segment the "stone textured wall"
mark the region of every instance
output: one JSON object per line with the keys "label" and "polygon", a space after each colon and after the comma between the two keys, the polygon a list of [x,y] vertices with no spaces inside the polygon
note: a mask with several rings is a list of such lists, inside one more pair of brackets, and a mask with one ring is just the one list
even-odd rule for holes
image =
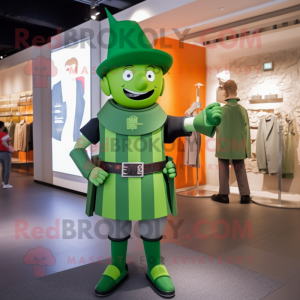
{"label": "stone textured wall", "polygon": [[[280,108],[274,113],[281,111],[288,113],[292,113],[297,124],[298,133],[300,134],[300,48],[295,48],[289,50],[262,54],[234,59],[230,61],[230,77],[238,83],[238,95],[241,99],[240,104],[244,106],[247,110],[253,107],[249,101],[252,95],[260,95],[277,94],[279,98],[283,98],[283,103],[279,104]],[[247,160],[247,171],[250,172],[256,173],[259,171],[255,167],[256,162],[255,153],[251,160]],[[263,65],[268,62],[274,62],[274,70],[270,71],[263,71]],[[299,134],[296,143],[298,149],[294,149],[298,154],[298,160],[296,163],[300,164],[300,149]],[[264,104],[264,109],[268,109],[268,104]],[[252,144],[256,141],[252,140]]]}
{"label": "stone textured wall", "polygon": [[[239,95],[241,99],[241,104],[247,108],[252,95],[258,94],[263,95],[271,93],[275,93],[284,97],[284,105],[293,109],[300,106],[300,48],[285,51],[263,54],[231,60],[230,63],[231,79],[235,80],[238,84],[239,91]],[[263,71],[263,64],[267,62],[274,62],[274,71]]]}

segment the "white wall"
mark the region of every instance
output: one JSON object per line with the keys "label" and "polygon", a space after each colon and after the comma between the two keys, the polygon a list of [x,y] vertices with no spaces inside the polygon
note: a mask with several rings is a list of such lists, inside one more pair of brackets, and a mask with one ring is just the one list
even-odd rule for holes
{"label": "white wall", "polygon": [[25,62],[9,68],[5,70],[0,71],[0,96],[16,93],[27,91],[32,89],[32,76],[29,76],[25,74],[24,69],[26,62]]}
{"label": "white wall", "polygon": [[[218,86],[218,81],[216,78],[216,74],[221,71],[230,66],[229,60],[265,53],[274,52],[295,48],[300,46],[300,35],[299,28],[289,29],[289,30],[273,32],[260,37],[261,44],[261,48],[257,48],[257,42],[251,49],[246,42],[247,47],[241,48],[239,43],[231,49],[225,49],[219,43],[215,49],[207,49],[207,63],[208,71],[207,78],[206,97],[207,105],[216,101],[216,90]],[[249,183],[252,190],[264,190],[267,185],[268,190],[277,190],[278,184],[278,176],[270,177],[266,175],[249,173],[248,174]],[[207,149],[206,152],[206,184],[210,186],[219,186],[218,173],[218,161],[215,155],[215,151],[211,151]],[[300,193],[300,187],[296,184],[290,185],[284,181],[283,188],[286,192],[295,193]],[[209,143],[210,148],[215,149],[215,142],[213,141]],[[296,169],[297,179],[294,179],[299,182],[299,173]],[[235,179],[231,185],[232,186],[237,187]]]}
{"label": "white wall", "polygon": [[[51,156],[52,158],[51,139],[52,134],[51,129],[51,113],[52,109],[51,102],[51,76],[46,76],[47,83],[46,87],[42,87],[36,86],[33,77],[33,100],[34,124],[33,128],[34,150],[34,179],[40,181],[52,184],[53,183],[52,168],[52,163]],[[50,58],[51,49],[47,46],[38,48],[34,48],[31,59],[35,59],[40,56],[42,56],[46,58]],[[49,141],[49,136],[50,138],[50,144]]]}

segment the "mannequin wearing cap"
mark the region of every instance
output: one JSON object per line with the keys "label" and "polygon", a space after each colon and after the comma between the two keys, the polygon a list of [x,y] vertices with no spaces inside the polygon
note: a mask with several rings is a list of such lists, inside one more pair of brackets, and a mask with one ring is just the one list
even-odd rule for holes
{"label": "mannequin wearing cap", "polygon": [[244,158],[251,158],[251,151],[250,128],[247,111],[242,106],[238,104],[239,99],[237,96],[237,84],[232,80],[227,80],[224,85],[225,100],[227,103],[223,108],[223,114],[222,123],[217,127],[216,144],[216,157],[218,157],[219,169],[219,181],[220,185],[219,194],[212,196],[212,200],[222,203],[229,203],[229,199],[228,195],[230,194],[229,179],[229,165],[231,159],[235,172],[241,197],[241,204],[247,204],[251,202],[249,186],[244,162]]}
{"label": "mannequin wearing cap", "polygon": [[[164,156],[164,143],[173,143],[177,137],[188,136],[195,130],[212,137],[222,118],[222,109],[218,103],[212,104],[194,118],[168,116],[156,102],[163,93],[165,82],[163,77],[173,65],[173,57],[164,51],[154,49],[139,25],[133,21],[118,21],[106,10],[110,26],[110,35],[107,59],[102,62],[97,69],[97,73],[101,80],[101,89],[106,95],[111,97],[99,111],[96,118],[92,119],[80,130],[82,134],[70,155],[83,176],[89,181],[86,212],[89,217],[95,214],[104,217],[109,226],[108,238],[111,242],[112,264],[107,267],[95,288],[95,294],[101,298],[113,293],[128,277],[129,270],[126,262],[127,246],[132,227],[132,221],[139,221],[139,232],[143,241],[148,267],[146,275],[150,285],[156,293],[163,297],[174,297],[175,289],[167,269],[160,261],[160,243],[165,227],[168,214],[177,215],[177,207],[174,180],[176,176],[176,168],[172,158]],[[84,150],[92,143],[96,144],[100,142],[99,156],[90,161]],[[119,38],[123,36],[130,36],[130,41]]]}

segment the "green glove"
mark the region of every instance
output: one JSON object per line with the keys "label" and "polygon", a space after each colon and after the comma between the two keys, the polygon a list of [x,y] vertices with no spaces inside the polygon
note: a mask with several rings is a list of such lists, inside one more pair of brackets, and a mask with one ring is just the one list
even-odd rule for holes
{"label": "green glove", "polygon": [[171,161],[169,161],[166,165],[166,166],[163,170],[163,172],[167,177],[172,178],[173,178],[177,176],[176,169],[176,168],[175,164]]}
{"label": "green glove", "polygon": [[205,114],[206,112],[207,119],[210,124],[214,126],[219,126],[221,122],[222,118],[222,109],[220,105],[220,103],[213,103],[209,105],[205,108]]}
{"label": "green glove", "polygon": [[98,167],[94,167],[90,173],[89,177],[89,181],[91,181],[95,186],[99,186],[99,184],[103,184],[105,180],[108,176],[108,173],[102,169]]}
{"label": "green glove", "polygon": [[94,165],[90,160],[85,150],[81,148],[74,148],[70,153],[70,155],[73,160],[80,171],[84,178],[89,179],[89,181],[93,183],[95,186],[99,186],[99,184],[102,184],[108,176],[108,173],[106,172],[102,169]]}

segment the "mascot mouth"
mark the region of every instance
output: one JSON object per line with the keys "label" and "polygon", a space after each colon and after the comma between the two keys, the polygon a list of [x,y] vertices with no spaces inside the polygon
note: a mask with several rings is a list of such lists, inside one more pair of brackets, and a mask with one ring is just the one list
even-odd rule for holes
{"label": "mascot mouth", "polygon": [[154,92],[154,90],[153,90],[146,92],[143,93],[137,92],[132,91],[127,89],[123,89],[124,95],[133,100],[143,100],[148,98],[151,97]]}

